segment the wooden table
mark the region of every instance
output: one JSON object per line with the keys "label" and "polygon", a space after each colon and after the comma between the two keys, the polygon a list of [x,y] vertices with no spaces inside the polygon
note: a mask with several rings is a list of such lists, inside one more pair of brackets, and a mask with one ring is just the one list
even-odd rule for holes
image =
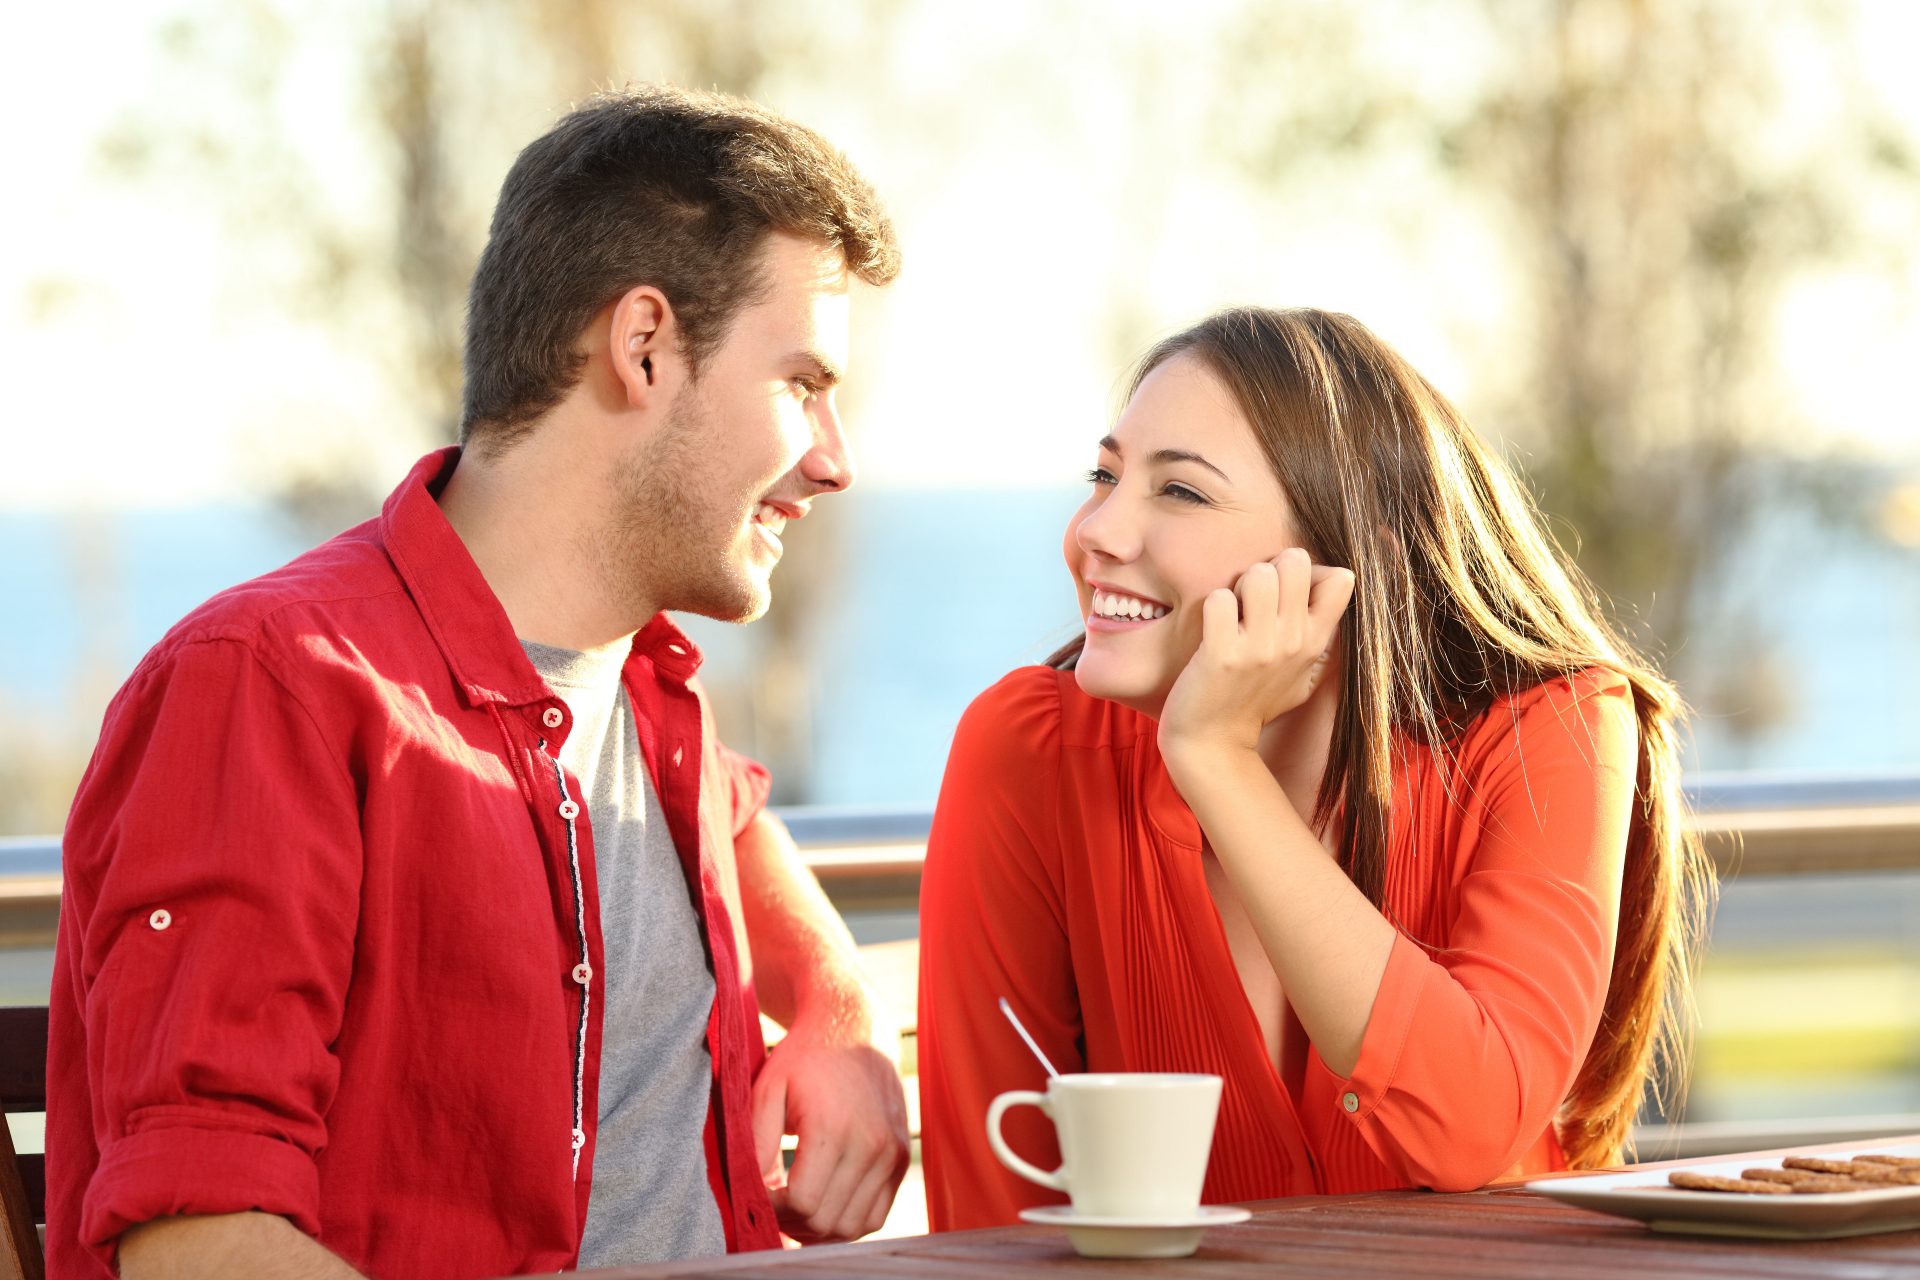
{"label": "wooden table", "polygon": [[1777,1277],[1831,1277],[1837,1280],[1920,1276],[1920,1231],[1799,1243],[1657,1234],[1638,1223],[1583,1211],[1516,1188],[1447,1195],[1403,1191],[1258,1202],[1250,1222],[1208,1230],[1196,1255],[1177,1260],[1100,1260],[1079,1258],[1058,1229],[1026,1225],[585,1273],[603,1280],[641,1280],[717,1276],[737,1280],[822,1280],[851,1276],[869,1280],[1010,1280],[1110,1273],[1147,1280],[1251,1280],[1255,1277],[1323,1277],[1422,1280],[1427,1277],[1498,1277],[1504,1280],[1618,1280],[1622,1277],[1686,1280],[1759,1280]]}
{"label": "wooden table", "polygon": [[[887,1280],[1001,1280],[1103,1274],[1150,1280],[1252,1280],[1256,1277],[1337,1277],[1341,1280],[1493,1277],[1499,1280],[1617,1280],[1621,1277],[1682,1280],[1772,1280],[1777,1277],[1817,1277],[1850,1280],[1920,1277],[1920,1231],[1803,1242],[1673,1235],[1651,1232],[1645,1225],[1567,1206],[1513,1186],[1459,1194],[1400,1191],[1255,1202],[1250,1222],[1208,1230],[1196,1255],[1175,1260],[1096,1260],[1077,1257],[1059,1229],[1025,1225],[579,1273],[603,1280],[662,1280],[714,1276],[737,1280]],[[1862,1150],[1869,1145],[1920,1142],[1920,1135],[1794,1149],[1797,1153]],[[1769,1162],[1794,1152],[1771,1151],[1713,1158]],[[1649,1169],[1701,1163],[1692,1159],[1634,1166]]]}

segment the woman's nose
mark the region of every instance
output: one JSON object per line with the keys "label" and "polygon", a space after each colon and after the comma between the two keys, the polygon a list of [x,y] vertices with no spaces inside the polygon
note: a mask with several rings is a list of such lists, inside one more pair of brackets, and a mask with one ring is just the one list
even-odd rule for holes
{"label": "woman's nose", "polygon": [[1128,504],[1114,492],[1109,491],[1104,497],[1084,508],[1072,532],[1073,540],[1082,551],[1108,559],[1123,562],[1133,559],[1139,552],[1139,537],[1136,525],[1127,512]]}

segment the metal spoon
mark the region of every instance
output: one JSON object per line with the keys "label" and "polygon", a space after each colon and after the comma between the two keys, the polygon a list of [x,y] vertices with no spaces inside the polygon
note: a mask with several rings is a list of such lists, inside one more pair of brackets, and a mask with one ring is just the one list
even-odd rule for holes
{"label": "metal spoon", "polygon": [[1060,1075],[1021,1022],[1004,996],[998,1000],[1000,1009],[1026,1044],[1046,1070],[1049,1077],[1056,1078]]}

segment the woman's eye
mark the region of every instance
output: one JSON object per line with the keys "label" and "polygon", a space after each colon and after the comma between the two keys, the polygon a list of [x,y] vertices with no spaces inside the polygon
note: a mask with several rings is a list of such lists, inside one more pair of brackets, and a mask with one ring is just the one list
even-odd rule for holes
{"label": "woman's eye", "polygon": [[1208,500],[1199,492],[1179,483],[1169,483],[1163,487],[1162,491],[1164,495],[1181,502],[1196,505],[1206,505]]}
{"label": "woman's eye", "polygon": [[1096,466],[1085,473],[1084,478],[1089,484],[1110,486],[1117,482],[1115,478],[1106,468]]}

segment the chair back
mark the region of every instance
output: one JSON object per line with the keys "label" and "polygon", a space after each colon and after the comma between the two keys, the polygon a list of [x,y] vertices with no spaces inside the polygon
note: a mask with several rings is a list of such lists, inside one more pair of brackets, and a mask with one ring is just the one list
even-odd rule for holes
{"label": "chair back", "polygon": [[44,1258],[37,1226],[45,1221],[45,1163],[41,1154],[17,1155],[4,1120],[7,1113],[44,1112],[46,1104],[46,1064],[48,1041],[48,1010],[45,1006],[0,1008],[0,1219],[0,1280],[44,1280]]}

